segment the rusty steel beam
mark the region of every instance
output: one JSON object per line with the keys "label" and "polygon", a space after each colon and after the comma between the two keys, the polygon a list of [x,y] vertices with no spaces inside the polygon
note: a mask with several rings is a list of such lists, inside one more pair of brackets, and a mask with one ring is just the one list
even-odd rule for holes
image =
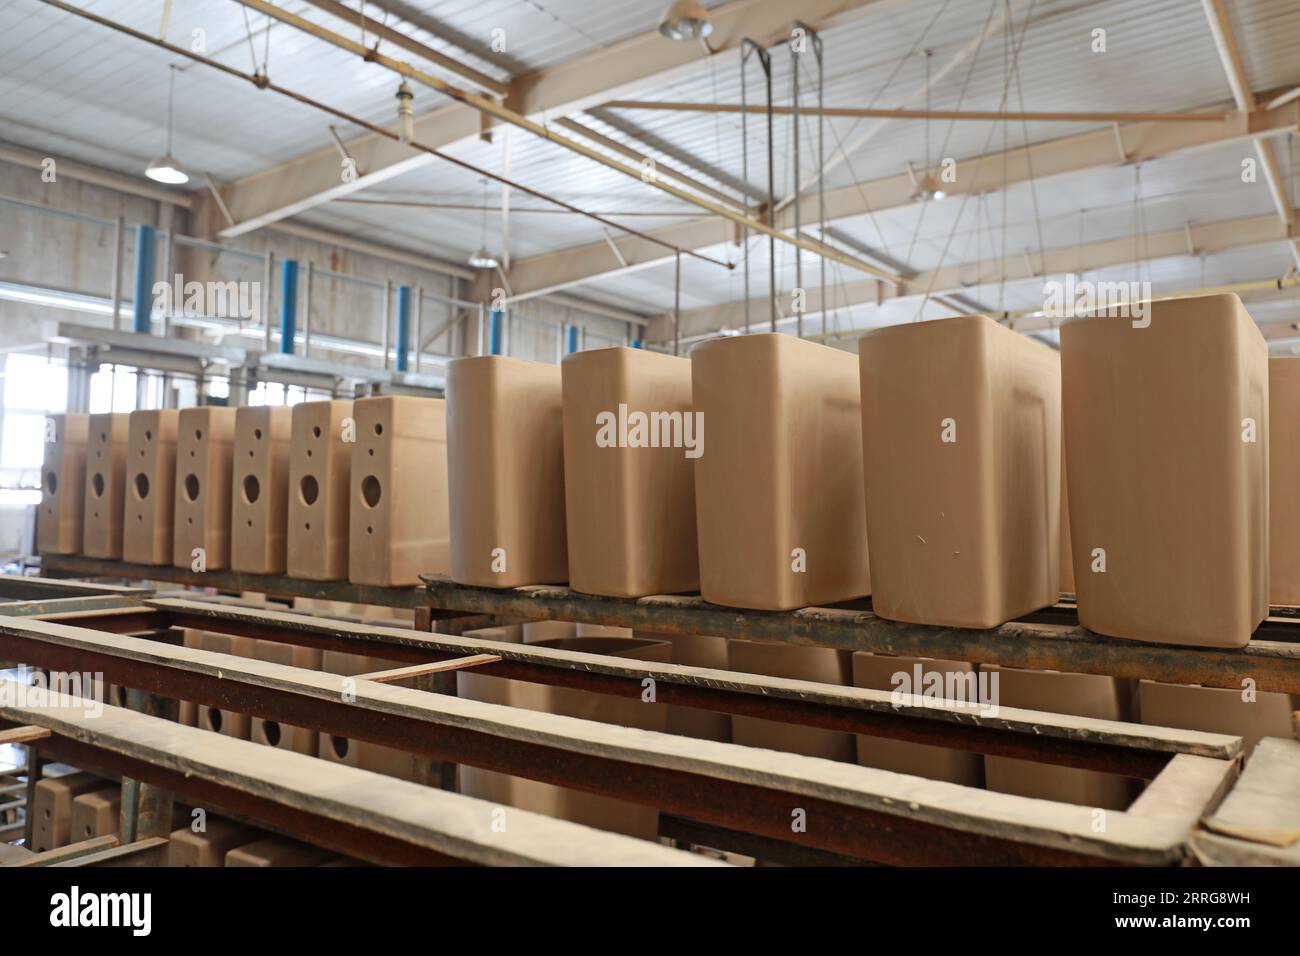
{"label": "rusty steel beam", "polygon": [[1032,734],[1013,721],[923,707],[900,707],[863,700],[875,693],[821,684],[789,689],[759,676],[685,668],[667,669],[650,664],[546,649],[369,625],[356,625],[258,609],[161,599],[151,605],[174,627],[218,632],[420,664],[488,653],[501,659],[475,668],[484,675],[542,683],[630,698],[641,698],[647,678],[654,681],[657,701],[682,706],[1101,771],[1149,780],[1161,771],[1172,752],[1193,752],[1223,758],[1233,754],[1222,749],[1200,749],[1192,743],[1142,741],[1096,732],[1075,735],[1037,721]]}
{"label": "rusty steel beam", "polygon": [[[253,574],[226,569],[197,572],[185,568],[146,565],[71,555],[48,555],[43,557],[44,570],[50,573],[88,577],[101,577],[134,580],[163,581],[180,585],[240,592],[249,591],[285,598],[297,597],[401,608],[428,608],[428,598],[421,587],[382,587],[352,584],[346,581],[323,582],[302,580],[282,575]],[[454,613],[434,611],[434,618],[459,616]]]}
{"label": "rusty steel beam", "polygon": [[1252,679],[1259,690],[1300,694],[1300,644],[1293,642],[1300,629],[1286,621],[1269,619],[1246,647],[1235,649],[1153,644],[1105,637],[1075,626],[1014,622],[986,631],[905,624],[882,619],[862,608],[810,608],[789,612],[754,611],[712,605],[697,596],[654,596],[637,599],[610,598],[588,595],[555,586],[496,589],[460,585],[441,578],[427,580],[431,602],[437,607],[461,612],[584,622],[677,634],[704,634],[751,641],[830,647],[845,650],[974,662],[1040,670],[1053,670],[1239,689],[1244,678]]}

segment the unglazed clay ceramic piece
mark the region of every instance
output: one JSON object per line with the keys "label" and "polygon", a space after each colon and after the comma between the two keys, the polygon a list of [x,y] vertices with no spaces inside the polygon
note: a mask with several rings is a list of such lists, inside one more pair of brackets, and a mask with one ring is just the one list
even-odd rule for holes
{"label": "unglazed clay ceramic piece", "polygon": [[[658,838],[658,809],[537,781],[468,766],[460,766],[460,793],[511,807],[532,811],[598,828],[653,840]],[[491,677],[465,670],[457,671],[458,695],[467,699],[660,732],[666,730],[667,708],[663,705],[549,685]],[[671,664],[671,645],[662,641],[603,636],[561,638],[536,642],[542,647]]]}
{"label": "unglazed clay ceramic piece", "polygon": [[1061,329],[1066,457],[1075,580],[1081,625],[1104,635],[1160,643],[1229,647],[1244,646],[1268,611],[1269,543],[1269,347],[1235,294],[1148,302],[1144,318],[1101,315],[1066,320]]}
{"label": "unglazed clay ceramic piece", "polygon": [[121,802],[121,785],[111,785],[102,789],[78,795],[72,801],[70,840],[74,842],[117,833],[119,829]]}
{"label": "unglazed clay ceramic piece", "polygon": [[205,406],[181,410],[178,423],[176,480],[174,496],[175,522],[172,563],[180,568],[195,568],[200,560],[206,569],[217,570],[229,567],[230,556],[232,457],[236,408]]}
{"label": "unglazed clay ceramic piece", "polygon": [[33,819],[33,835],[31,849],[38,853],[59,848],[71,842],[73,800],[79,795],[101,789],[106,785],[103,779],[87,773],[75,773],[57,777],[47,777],[36,782],[32,809]]}
{"label": "unglazed clay ceramic piece", "polygon": [[167,866],[172,867],[219,867],[225,864],[226,854],[232,850],[257,840],[262,832],[247,825],[209,814],[204,821],[204,830],[197,832],[187,825],[170,833]]}
{"label": "unglazed clay ceramic piece", "polygon": [[[975,664],[965,662],[879,655],[865,652],[853,652],[853,685],[858,687],[923,696],[928,681],[943,680],[945,689],[952,685],[953,699],[970,704],[979,704],[978,676]],[[982,786],[984,777],[983,754],[970,751],[859,734],[856,738],[857,762],[861,765],[974,787]]]}
{"label": "unglazed clay ceramic piece", "polygon": [[233,468],[231,497],[231,568],[236,571],[261,574],[283,574],[287,566],[287,533],[290,430],[293,410],[285,406],[258,406],[237,408],[232,454]]}
{"label": "unglazed clay ceramic piece", "polygon": [[585,593],[625,597],[692,591],[698,588],[694,484],[695,450],[686,446],[704,441],[692,412],[690,361],[644,350],[618,347],[569,354],[562,362],[565,499],[567,518],[569,581],[571,588]]}
{"label": "unglazed clay ceramic piece", "polygon": [[291,577],[310,580],[345,580],[348,574],[350,480],[353,445],[343,439],[354,437],[353,402],[348,399],[301,403],[293,407],[290,452],[288,500],[288,572]]}
{"label": "unglazed clay ceramic piece", "polygon": [[357,432],[352,449],[350,508],[349,579],[352,583],[385,586],[416,585],[420,574],[445,575],[450,571],[450,556],[445,407],[445,400],[404,396],[385,396],[357,400],[352,408]]}
{"label": "unglazed clay ceramic piece", "polygon": [[1060,362],[1053,350],[980,314],[890,326],[869,333],[859,341],[867,528],[871,562],[873,611],[883,618],[918,624],[988,629],[1059,600],[1060,442]]}
{"label": "unglazed clay ceramic piece", "polygon": [[50,415],[46,420],[41,500],[37,520],[37,548],[41,553],[58,554],[76,554],[82,551],[85,492],[86,447],[89,431],[89,414]]}
{"label": "unglazed clay ceramic piece", "polygon": [[502,588],[545,583],[565,583],[568,579],[564,478],[563,411],[560,367],[554,365],[492,355],[458,359],[447,366],[447,421],[452,579],[460,583]]}
{"label": "unglazed clay ceramic piece", "polygon": [[129,417],[128,413],[106,413],[89,416],[83,510],[84,528],[83,554],[92,557],[117,560],[123,555],[123,526]]}
{"label": "unglazed clay ceramic piece", "polygon": [[[318,732],[253,716],[250,722],[250,740],[264,745],[316,756],[319,748]],[[318,649],[258,639],[255,643],[254,654],[256,659],[283,665],[315,670],[321,669],[322,652]]]}
{"label": "unglazed clay ceramic piece", "polygon": [[[1099,675],[1036,671],[981,665],[979,670],[997,675],[995,702],[1001,706],[1109,720],[1126,720],[1131,716],[1126,705],[1127,689],[1124,683],[1113,678]],[[1125,810],[1134,795],[1130,781],[1119,775],[993,755],[984,757],[986,786],[989,790],[1104,809]]]}
{"label": "unglazed clay ceramic piece", "polygon": [[1269,358],[1269,601],[1271,605],[1300,606],[1300,498],[1290,490],[1300,486],[1300,357],[1286,356]]}
{"label": "unglazed clay ceramic piece", "polygon": [[855,355],[785,335],[766,333],[714,339],[696,346],[691,355],[694,402],[707,427],[707,450],[695,463],[702,596],[714,604],[767,610],[786,610],[861,597],[871,592],[864,504],[858,361]]}
{"label": "unglazed clay ceramic piece", "polygon": [[1276,692],[1258,692],[1245,696],[1242,690],[1161,683],[1143,680],[1139,684],[1139,706],[1141,723],[1150,725],[1241,736],[1244,741],[1243,751],[1247,759],[1261,738],[1266,736],[1291,737],[1292,712],[1300,706],[1300,697]]}
{"label": "unglazed clay ceramic piece", "polygon": [[[729,669],[738,672],[844,686],[852,684],[850,652],[828,648],[794,646],[734,640],[728,640]],[[732,719],[733,743],[847,762],[855,761],[855,744],[853,734],[733,714]]]}
{"label": "unglazed clay ceramic piece", "polygon": [[170,565],[173,561],[176,448],[180,411],[173,409],[137,410],[130,413],[126,471],[125,516],[123,556],[127,562],[154,565]]}

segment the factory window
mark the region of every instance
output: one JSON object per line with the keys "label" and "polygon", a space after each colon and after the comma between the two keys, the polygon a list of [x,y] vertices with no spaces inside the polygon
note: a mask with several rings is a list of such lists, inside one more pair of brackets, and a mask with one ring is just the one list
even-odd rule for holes
{"label": "factory window", "polygon": [[15,353],[5,356],[3,374],[3,420],[0,426],[0,505],[29,504],[39,502],[40,472],[44,454],[44,424],[47,415],[63,412],[66,407],[67,375],[65,366],[47,361],[44,357]]}
{"label": "factory window", "polygon": [[125,367],[105,364],[100,366],[98,371],[91,375],[89,393],[89,412],[93,414],[112,412],[131,412],[137,408],[137,377],[136,372]]}

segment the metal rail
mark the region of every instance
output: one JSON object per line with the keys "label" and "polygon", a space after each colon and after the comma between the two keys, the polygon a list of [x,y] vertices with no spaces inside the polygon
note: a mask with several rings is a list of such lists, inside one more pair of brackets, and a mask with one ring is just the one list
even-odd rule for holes
{"label": "metal rail", "polygon": [[[888,863],[1177,864],[1189,857],[1189,838],[1201,814],[1212,808],[1235,775],[1236,761],[1178,752],[1130,809],[1109,814],[1105,832],[1097,833],[1090,808],[1016,797],[803,756],[690,739],[470,701],[358,679],[350,694],[341,694],[341,679],[334,675],[46,622],[0,619],[0,651],[53,669],[93,669],[115,683],[325,732],[653,806],[672,815],[842,855]],[[72,732],[58,709],[2,707],[0,719],[53,729],[58,755],[94,767],[94,738],[115,732],[102,718]],[[124,764],[133,756],[122,744],[106,748],[122,760],[119,773],[185,792],[185,770],[172,756],[146,766]],[[202,797],[223,808],[238,800],[230,777],[214,772],[201,780]],[[229,745],[226,738],[208,734],[204,748],[178,743],[180,754],[208,758]],[[320,820],[313,841],[336,847],[345,828]],[[800,810],[812,824],[804,832],[792,832],[791,815]],[[260,768],[269,774],[290,755],[277,754]],[[176,726],[178,735],[207,733]],[[302,827],[312,822],[299,817],[289,823]]]}
{"label": "metal rail", "polygon": [[586,595],[560,586],[495,589],[461,585],[445,579],[430,579],[424,588],[377,588],[340,582],[306,582],[285,577],[133,565],[76,556],[45,556],[45,573],[176,582],[188,585],[428,610],[435,620],[471,615],[496,618],[573,621],[673,634],[701,634],[755,641],[829,647],[844,650],[972,662],[1239,689],[1248,677],[1259,690],[1300,694],[1300,619],[1270,616],[1245,648],[1233,649],[1154,644],[1103,637],[1078,626],[1077,615],[1071,605],[1057,605],[992,630],[969,630],[897,623],[874,616],[866,601],[852,607],[808,608],[787,612],[756,611],[715,606],[696,596],[652,596],[633,600]]}

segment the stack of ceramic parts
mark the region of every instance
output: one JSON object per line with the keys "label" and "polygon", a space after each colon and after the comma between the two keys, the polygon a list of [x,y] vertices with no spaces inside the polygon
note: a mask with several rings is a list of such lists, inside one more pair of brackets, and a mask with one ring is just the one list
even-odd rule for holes
{"label": "stack of ceramic parts", "polygon": [[980,315],[888,326],[864,336],[859,343],[867,528],[871,562],[873,610],[883,618],[919,624],[988,629],[1059,600],[1060,445],[1060,362],[1052,349]]}
{"label": "stack of ceramic parts", "polygon": [[[979,676],[974,665],[964,662],[878,655],[857,651],[853,655],[853,686],[904,695],[922,701],[934,697],[933,691],[939,687],[939,698],[979,707]],[[983,756],[979,753],[938,746],[864,735],[857,735],[857,762],[865,766],[971,786],[982,786],[984,776]]]}
{"label": "stack of ceramic parts", "polygon": [[1207,646],[1243,646],[1268,612],[1269,416],[1268,345],[1235,294],[1143,303],[1144,315],[1131,318],[1110,314],[1068,320],[1061,329],[1066,457],[1076,585],[1081,624],[1101,634],[1144,641]]}
{"label": "stack of ceramic parts", "polygon": [[621,597],[694,591],[698,586],[693,465],[704,438],[692,409],[690,361],[638,349],[614,348],[569,354],[562,362],[564,469],[570,587],[581,592]]}
{"label": "stack of ceramic parts", "polygon": [[37,523],[37,546],[40,553],[59,554],[74,554],[82,551],[86,455],[86,448],[89,429],[89,416],[85,414],[52,415],[45,421],[45,440],[42,473],[42,495]]}
{"label": "stack of ceramic parts", "polygon": [[231,569],[236,571],[261,574],[282,574],[286,570],[289,451],[292,409],[284,406],[259,406],[237,408],[233,454]]}
{"label": "stack of ceramic parts", "polygon": [[289,471],[287,569],[290,576],[301,579],[329,581],[346,579],[348,573],[350,475],[355,426],[352,400],[332,400],[300,403],[292,409]]}
{"label": "stack of ceramic parts", "polygon": [[192,824],[173,831],[169,838],[167,865],[171,867],[223,867],[227,852],[258,840],[260,832],[252,827],[223,818],[207,815],[201,829],[195,830]]}
{"label": "stack of ceramic parts", "polygon": [[[850,653],[828,648],[808,647],[729,640],[728,645],[729,669],[737,672],[843,686],[851,684]],[[732,739],[737,744],[800,754],[851,763],[855,758],[854,736],[848,733],[739,715],[731,715]]]}
{"label": "stack of ceramic parts", "polygon": [[567,582],[569,571],[566,539],[562,375],[558,366],[499,356],[460,358],[447,367],[447,430],[450,508],[451,576],[458,583],[494,587]]}
{"label": "stack of ceramic parts", "polygon": [[[998,706],[1065,714],[1098,719],[1122,721],[1129,719],[1128,685],[1113,678],[1097,675],[1021,670],[981,664],[981,674],[988,673],[989,702]],[[1130,781],[1121,776],[1089,770],[999,756],[985,755],[986,786],[990,790],[1105,809],[1125,810],[1133,795]]]}
{"label": "stack of ceramic parts", "polygon": [[350,507],[349,580],[354,583],[381,586],[416,585],[420,574],[445,575],[450,570],[445,405],[444,400],[403,396],[388,396],[356,400],[353,407],[356,432],[352,450]]}
{"label": "stack of ceramic parts", "polygon": [[174,409],[138,410],[130,413],[126,471],[125,517],[123,556],[127,562],[152,565],[169,565],[173,560],[174,507],[177,437],[180,412]]}
{"label": "stack of ceramic parts", "polygon": [[84,527],[83,553],[91,557],[118,560],[123,556],[123,524],[129,415],[124,412],[90,415],[87,445],[83,511]]}
{"label": "stack of ceramic parts", "polygon": [[[464,765],[460,769],[460,792],[466,795],[595,827],[652,840],[658,837],[658,812],[655,808]],[[491,677],[468,670],[457,671],[458,695],[466,699],[659,732],[666,730],[666,708],[662,705],[550,685]],[[671,662],[671,646],[665,642],[615,637],[576,637],[542,641],[537,645],[566,651],[665,663]]]}
{"label": "stack of ceramic parts", "polygon": [[72,841],[73,801],[77,796],[103,789],[105,780],[87,773],[75,773],[56,777],[46,777],[36,782],[32,808],[33,824],[32,850],[42,852],[61,847]]}
{"label": "stack of ceramic parts", "polygon": [[1144,681],[1139,683],[1139,709],[1143,724],[1242,736],[1247,759],[1261,738],[1269,736],[1290,738],[1292,734],[1292,714],[1300,705],[1300,699],[1284,693],[1205,687]]}
{"label": "stack of ceramic parts", "polygon": [[1269,359],[1269,571],[1269,601],[1271,605],[1300,606],[1300,497],[1291,491],[1300,484],[1300,357],[1274,357]]}
{"label": "stack of ceramic parts", "polygon": [[173,564],[181,568],[217,570],[229,567],[230,553],[232,451],[236,409],[225,407],[195,407],[181,410],[178,422],[176,480],[174,496],[175,524],[173,548]]}
{"label": "stack of ceramic parts", "polygon": [[695,463],[702,596],[712,603],[767,610],[784,610],[856,598],[870,593],[864,501],[858,363],[854,355],[781,334],[757,334],[715,339],[696,346],[691,357],[695,408],[707,426],[707,449]]}

